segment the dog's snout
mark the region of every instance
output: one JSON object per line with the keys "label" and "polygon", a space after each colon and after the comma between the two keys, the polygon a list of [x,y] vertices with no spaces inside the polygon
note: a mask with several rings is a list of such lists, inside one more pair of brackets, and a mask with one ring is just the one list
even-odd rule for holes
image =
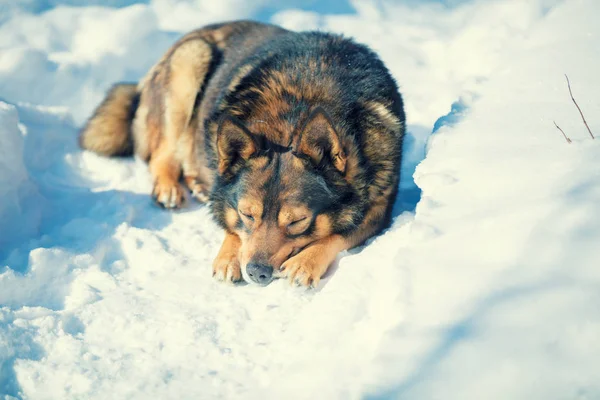
{"label": "dog's snout", "polygon": [[248,264],[246,269],[249,276],[251,280],[258,284],[262,285],[266,285],[271,282],[273,273],[273,269],[271,266],[262,264],[253,263]]}

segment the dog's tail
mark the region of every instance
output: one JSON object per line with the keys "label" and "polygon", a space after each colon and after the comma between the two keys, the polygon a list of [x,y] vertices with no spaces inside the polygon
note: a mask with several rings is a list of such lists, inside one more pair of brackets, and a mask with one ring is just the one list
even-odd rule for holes
{"label": "dog's tail", "polygon": [[106,156],[132,156],[134,147],[131,126],[139,101],[139,94],[136,84],[123,83],[112,86],[105,99],[97,108],[80,133],[79,143],[82,148]]}

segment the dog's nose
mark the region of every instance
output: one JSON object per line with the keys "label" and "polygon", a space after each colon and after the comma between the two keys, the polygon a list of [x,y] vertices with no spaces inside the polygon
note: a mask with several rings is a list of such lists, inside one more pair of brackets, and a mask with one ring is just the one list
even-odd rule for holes
{"label": "dog's nose", "polygon": [[253,263],[247,265],[246,269],[250,279],[256,283],[262,285],[267,285],[272,280],[273,268],[268,265]]}

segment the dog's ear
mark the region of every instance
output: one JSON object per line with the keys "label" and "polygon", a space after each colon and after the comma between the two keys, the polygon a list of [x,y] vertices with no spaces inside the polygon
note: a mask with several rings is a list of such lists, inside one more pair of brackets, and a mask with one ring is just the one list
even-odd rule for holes
{"label": "dog's ear", "polygon": [[329,116],[323,108],[317,107],[309,116],[301,132],[295,147],[294,152],[298,155],[305,156],[309,158],[313,164],[317,166],[324,162],[330,162],[341,173],[345,173],[346,161],[346,156],[344,152],[337,133]]}
{"label": "dog's ear", "polygon": [[222,175],[229,171],[234,167],[239,165],[247,160],[258,151],[258,144],[252,133],[248,131],[241,121],[231,116],[226,116],[221,119],[217,135],[218,168],[218,172]]}

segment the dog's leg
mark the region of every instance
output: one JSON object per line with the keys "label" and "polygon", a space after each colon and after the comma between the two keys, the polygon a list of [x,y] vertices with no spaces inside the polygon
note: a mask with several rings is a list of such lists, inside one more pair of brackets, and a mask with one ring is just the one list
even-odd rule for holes
{"label": "dog's leg", "polygon": [[309,286],[316,287],[320,279],[325,273],[336,257],[338,253],[348,248],[349,246],[346,239],[340,235],[332,235],[325,238],[318,240],[307,247],[300,252],[283,263],[279,273],[279,277],[287,277],[290,282],[303,286]]}
{"label": "dog's leg", "polygon": [[179,163],[173,158],[173,150],[167,143],[163,142],[158,147],[153,154],[149,164],[150,170],[154,180],[154,186],[152,196],[159,205],[165,208],[178,208],[185,202],[185,195],[184,190],[178,182],[181,169]]}
{"label": "dog's leg", "polygon": [[197,117],[195,115],[188,125],[187,130],[178,142],[178,150],[179,156],[182,161],[183,178],[185,184],[195,199],[202,203],[209,201],[209,194],[213,179],[211,170],[207,167],[206,162],[207,158],[204,149],[204,138],[202,133],[197,131],[198,127]]}
{"label": "dog's leg", "polygon": [[213,275],[217,280],[229,282],[235,282],[241,280],[241,270],[238,255],[241,244],[240,238],[237,235],[227,232],[219,253],[213,263]]}
{"label": "dog's leg", "polygon": [[[164,70],[155,79],[163,81],[150,86],[163,91],[162,96],[163,117],[162,122],[162,130],[157,148],[153,151],[150,162],[150,169],[155,181],[153,195],[159,204],[168,208],[176,208],[181,206],[185,198],[183,186],[178,183],[184,165],[184,175],[189,174],[186,167],[195,164],[189,160],[196,155],[192,150],[195,146],[195,130],[190,126],[196,98],[208,73],[212,55],[211,45],[199,38],[194,38],[180,43],[165,62]],[[183,144],[185,151],[180,151]]]}
{"label": "dog's leg", "polygon": [[278,274],[281,277],[287,277],[292,284],[316,287],[322,277],[330,266],[335,260],[336,256],[342,251],[359,245],[374,234],[379,231],[383,222],[386,210],[388,205],[389,197],[386,196],[375,203],[367,213],[363,221],[357,230],[352,234],[346,237],[338,234],[331,235],[316,241],[308,246],[296,255],[284,262]]}

